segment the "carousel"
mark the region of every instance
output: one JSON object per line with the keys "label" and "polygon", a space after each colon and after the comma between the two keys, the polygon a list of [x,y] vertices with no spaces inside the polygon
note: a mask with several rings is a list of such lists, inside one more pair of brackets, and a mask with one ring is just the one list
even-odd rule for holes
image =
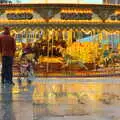
{"label": "carousel", "polygon": [[[11,35],[16,39],[16,43],[17,47],[15,59],[15,64],[21,60],[21,56],[25,48],[29,48],[33,51],[28,53],[28,58],[34,61],[35,65],[34,69],[37,76],[81,76],[85,77],[92,76],[104,76],[119,75],[120,67],[120,5],[100,5],[78,4],[0,4],[0,34],[3,30],[3,26],[9,26],[11,29]],[[15,70],[15,74],[18,72]]]}

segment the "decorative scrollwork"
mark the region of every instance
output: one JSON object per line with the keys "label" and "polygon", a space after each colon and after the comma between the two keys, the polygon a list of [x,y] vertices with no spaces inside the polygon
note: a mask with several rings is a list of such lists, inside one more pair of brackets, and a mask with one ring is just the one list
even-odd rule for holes
{"label": "decorative scrollwork", "polygon": [[113,13],[114,13],[115,9],[109,9],[103,8],[105,9],[97,8],[92,10],[94,11],[93,12],[99,16],[103,21],[104,23],[106,19],[107,20],[109,16]]}
{"label": "decorative scrollwork", "polygon": [[0,10],[0,17],[3,13],[4,14],[5,11],[4,10]]}
{"label": "decorative scrollwork", "polygon": [[56,8],[52,9],[54,8],[42,8],[40,9],[36,9],[36,10],[40,15],[42,17],[48,22],[49,20],[50,19],[56,15],[56,14],[60,12],[60,9],[58,8],[54,9]]}

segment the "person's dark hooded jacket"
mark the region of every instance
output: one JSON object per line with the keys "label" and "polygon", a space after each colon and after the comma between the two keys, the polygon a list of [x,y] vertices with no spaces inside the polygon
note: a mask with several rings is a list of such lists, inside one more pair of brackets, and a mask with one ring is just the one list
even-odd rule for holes
{"label": "person's dark hooded jacket", "polygon": [[9,28],[5,27],[7,28],[4,28],[4,32],[3,35],[0,36],[0,52],[2,55],[3,56],[14,56],[16,48],[16,43],[13,37],[9,35],[11,34],[10,33]]}

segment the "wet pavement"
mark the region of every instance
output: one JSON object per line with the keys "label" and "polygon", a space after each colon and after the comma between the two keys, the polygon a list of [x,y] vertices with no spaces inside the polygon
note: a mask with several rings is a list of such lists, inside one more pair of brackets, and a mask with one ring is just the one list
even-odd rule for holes
{"label": "wet pavement", "polygon": [[1,85],[0,90],[0,120],[120,120],[120,78],[87,78],[83,79],[77,78],[68,78],[70,79],[64,78],[38,78],[31,83],[32,84],[27,84],[27,82],[23,81],[21,85],[15,80],[15,86],[4,85]]}

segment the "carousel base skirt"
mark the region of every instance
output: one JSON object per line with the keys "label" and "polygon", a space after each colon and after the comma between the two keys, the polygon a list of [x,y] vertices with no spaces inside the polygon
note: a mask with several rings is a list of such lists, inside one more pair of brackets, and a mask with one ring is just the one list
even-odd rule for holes
{"label": "carousel base skirt", "polygon": [[[43,62],[43,63],[35,65],[34,68],[34,73],[36,77],[112,77],[110,76],[120,77],[120,67],[109,67],[99,68],[95,69],[93,64],[86,64],[86,65],[88,68],[88,70],[86,70],[83,68],[81,68],[77,65],[70,65],[66,67],[62,68],[63,64],[61,63],[47,63]],[[19,67],[14,66],[14,74],[13,74],[15,77],[19,77],[20,75]],[[22,76],[20,77],[25,77],[23,76]]]}
{"label": "carousel base skirt", "polygon": [[[78,72],[74,73],[69,71],[69,72],[60,73],[50,72],[35,73],[35,77],[83,77],[81,78],[86,77],[120,77],[120,73],[108,73],[110,72],[107,73],[103,72],[105,73],[101,72],[79,72],[81,73]],[[14,77],[19,77],[19,73],[18,72],[14,72]],[[20,76],[23,77],[28,77],[26,76]]]}

